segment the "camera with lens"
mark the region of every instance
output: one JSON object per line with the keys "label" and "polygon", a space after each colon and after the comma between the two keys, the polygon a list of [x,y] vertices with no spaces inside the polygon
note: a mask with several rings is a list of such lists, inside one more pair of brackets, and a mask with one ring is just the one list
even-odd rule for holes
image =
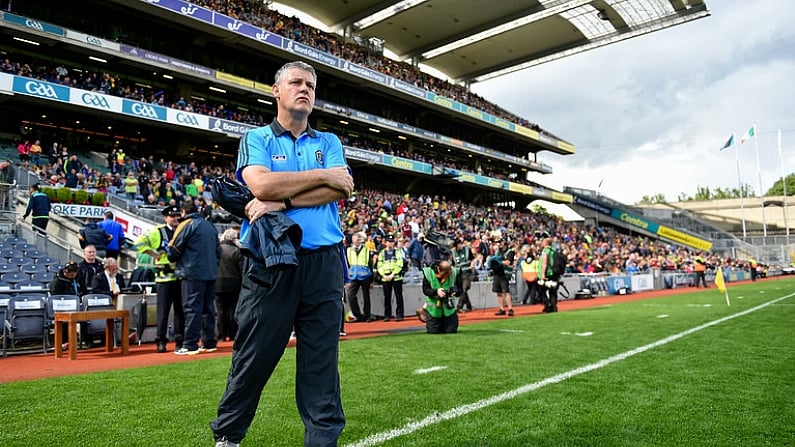
{"label": "camera with lens", "polygon": [[450,308],[454,308],[455,306],[455,296],[454,298],[455,290],[452,288],[443,289],[444,296],[443,299],[445,299],[449,302],[445,305]]}

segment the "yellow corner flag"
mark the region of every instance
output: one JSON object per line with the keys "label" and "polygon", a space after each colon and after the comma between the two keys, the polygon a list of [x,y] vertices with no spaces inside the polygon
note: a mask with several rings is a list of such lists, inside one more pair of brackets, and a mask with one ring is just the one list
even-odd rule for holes
{"label": "yellow corner flag", "polygon": [[722,268],[718,267],[716,272],[715,283],[717,287],[720,291],[724,292],[726,298],[727,306],[730,306],[730,301],[728,291],[725,282],[723,273]]}
{"label": "yellow corner flag", "polygon": [[718,268],[716,273],[715,282],[715,283],[717,287],[720,291],[725,292],[726,288],[723,274],[721,268]]}

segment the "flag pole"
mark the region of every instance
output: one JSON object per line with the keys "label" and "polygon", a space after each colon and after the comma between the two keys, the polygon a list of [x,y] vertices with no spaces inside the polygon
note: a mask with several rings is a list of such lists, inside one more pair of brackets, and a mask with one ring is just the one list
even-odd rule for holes
{"label": "flag pole", "polygon": [[763,245],[766,245],[767,230],[765,212],[765,196],[764,192],[762,188],[762,177],[760,160],[759,156],[758,137],[756,134],[756,129],[754,123],[751,128],[754,129],[754,134],[755,152],[758,170],[758,175],[760,191],[759,191],[761,202],[762,219],[763,227],[763,235],[766,239],[763,239]]}
{"label": "flag pole", "polygon": [[742,182],[741,178],[740,169],[739,154],[738,145],[735,144],[735,151],[737,168],[738,176],[738,183],[740,195],[740,201],[742,224],[743,236],[743,240],[746,241],[747,236],[745,215],[744,206],[744,194]]}
{"label": "flag pole", "polygon": [[783,201],[784,219],[786,235],[786,244],[789,245],[790,243],[790,230],[788,222],[787,199],[787,186],[783,153],[782,147],[782,143],[781,128],[778,131],[778,136],[777,140],[778,144],[778,152],[781,164],[781,168],[783,189],[783,194],[784,196]]}

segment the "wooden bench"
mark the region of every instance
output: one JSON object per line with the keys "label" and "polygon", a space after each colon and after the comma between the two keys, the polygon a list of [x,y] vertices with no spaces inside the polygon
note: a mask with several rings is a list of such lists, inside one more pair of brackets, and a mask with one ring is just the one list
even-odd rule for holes
{"label": "wooden bench", "polygon": [[70,360],[76,360],[77,354],[77,322],[99,319],[106,319],[105,342],[105,352],[113,352],[114,346],[114,333],[115,319],[122,319],[121,354],[125,355],[129,354],[129,338],[127,335],[129,332],[129,310],[96,310],[92,311],[67,312],[56,312],[54,315],[55,329],[54,334],[55,342],[55,357],[59,358],[63,356],[63,350],[62,343],[63,339],[62,328],[62,323],[68,323],[68,337],[69,343],[68,347]]}

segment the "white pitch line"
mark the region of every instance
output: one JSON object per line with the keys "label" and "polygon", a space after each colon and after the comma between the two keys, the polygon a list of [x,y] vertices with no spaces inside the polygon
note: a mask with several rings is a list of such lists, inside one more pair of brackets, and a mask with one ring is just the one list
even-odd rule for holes
{"label": "white pitch line", "polygon": [[401,436],[407,435],[431,425],[463,416],[468,414],[511,399],[546,386],[562,382],[573,377],[598,369],[672,342],[702,330],[759,310],[795,295],[792,293],[757,306],[695,327],[651,343],[557,375],[531,384],[524,385],[520,387],[479,401],[454,408],[443,413],[438,413],[428,416],[421,420],[410,422],[402,427],[375,434],[350,444],[343,447],[372,447]]}
{"label": "white pitch line", "polygon": [[444,366],[435,366],[433,367],[426,368],[420,369],[418,369],[413,372],[415,374],[424,374],[437,371],[446,369],[448,367]]}

